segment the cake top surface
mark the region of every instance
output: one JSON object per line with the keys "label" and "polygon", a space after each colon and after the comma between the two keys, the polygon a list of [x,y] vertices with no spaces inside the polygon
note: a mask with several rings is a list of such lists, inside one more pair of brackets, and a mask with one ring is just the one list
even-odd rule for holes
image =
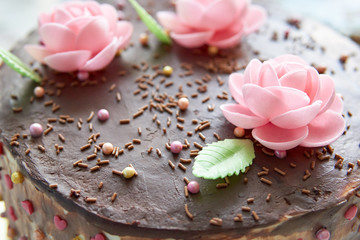
{"label": "cake top surface", "polygon": [[[160,44],[151,34],[148,47],[142,47],[136,38],[147,29],[137,18],[130,6],[124,8],[126,18],[134,24],[133,44],[112,61],[103,71],[91,73],[88,81],[79,82],[73,74],[59,73],[37,63],[33,64],[45,78],[43,84],[47,94],[42,98],[30,102],[35,84],[31,80],[22,78],[5,66],[0,67],[0,137],[7,145],[14,134],[29,134],[29,126],[36,122],[45,127],[49,119],[56,118],[49,133],[39,138],[18,139],[20,146],[11,146],[11,151],[28,177],[32,179],[38,188],[47,191],[65,205],[68,210],[91,216],[96,224],[112,234],[120,229],[126,234],[171,237],[175,232],[180,238],[203,232],[226,232],[235,236],[249,232],[251,227],[263,227],[310,212],[321,210],[344,201],[358,187],[360,180],[357,165],[350,174],[348,164],[355,164],[359,158],[359,143],[360,115],[358,107],[360,85],[358,79],[359,48],[352,42],[320,24],[307,20],[300,21],[300,30],[281,19],[271,17],[261,30],[243,39],[240,45],[231,50],[221,50],[218,55],[210,57],[206,48],[186,49],[175,44],[170,47]],[[224,179],[208,180],[195,178],[191,170],[194,160],[189,164],[184,164],[186,171],[177,166],[181,158],[189,159],[191,150],[197,149],[195,142],[201,145],[218,141],[214,134],[218,134],[221,139],[232,139],[234,126],[226,120],[219,108],[221,104],[235,102],[229,97],[217,97],[229,94],[228,77],[230,73],[243,70],[250,60],[255,57],[264,60],[286,53],[299,55],[312,64],[326,67],[326,72],[334,78],[337,91],[344,96],[344,116],[350,129],[330,146],[335,150],[331,155],[326,147],[322,155],[331,157],[327,160],[319,160],[315,153],[323,148],[310,149],[299,147],[287,151],[287,156],[283,160],[269,155],[273,154],[255,144],[255,160],[247,173],[229,177],[230,184],[224,189],[215,188],[217,184],[224,183]],[[150,109],[151,100],[154,104],[169,103],[183,93],[189,97],[190,104],[186,111],[180,111],[176,117],[177,107],[160,110],[160,106]],[[125,151],[117,157],[103,155],[100,151],[93,159],[94,146],[102,142],[109,142]],[[26,62],[32,61],[23,48],[24,44],[37,43],[39,39],[37,33],[33,32],[16,46],[13,52]],[[186,139],[191,146],[176,156],[166,149],[165,144]],[[184,197],[184,178],[199,181],[200,193]],[[114,169],[120,171],[129,165],[133,165],[139,175],[131,179],[126,179],[113,173]],[[138,1],[152,12],[173,7],[156,1]],[[232,220],[244,205],[257,213],[259,218],[256,222],[250,213],[243,212],[244,220],[241,224]],[[108,109],[111,118],[104,122],[98,120],[96,114],[99,109]],[[155,72],[166,65],[172,66],[173,72],[169,78]],[[97,164],[97,158],[111,161],[96,171],[89,170]],[[80,150],[96,133],[100,134],[90,148]],[[221,227],[210,225],[209,220],[215,217],[221,218],[223,222]],[[195,129],[202,121],[209,121],[209,127],[195,133]],[[337,160],[335,154],[344,158],[342,169],[336,166]],[[189,219],[184,210],[185,203],[194,216],[193,221]],[[72,164],[81,159],[89,166],[84,168]],[[69,196],[71,189],[80,190],[80,197]],[[134,147],[131,151],[124,147],[130,141]],[[87,203],[85,198],[97,198],[95,203]],[[55,143],[64,148],[56,154]],[[48,184],[59,184],[57,189],[50,189]],[[140,115],[135,116],[143,106],[148,106]],[[175,170],[169,166],[168,159],[176,165]],[[116,192],[118,196],[112,203],[111,197]],[[265,175],[259,176],[265,169],[270,169]],[[38,145],[44,146],[45,151],[38,150]],[[199,136],[199,132],[206,136],[204,141]],[[271,193],[271,201],[266,201],[267,195]],[[24,154],[28,148],[32,149],[29,155]],[[65,138],[64,142],[59,139],[59,133]],[[23,108],[21,112],[13,112],[19,107]],[[103,181],[103,186],[99,191],[98,184]],[[304,194],[301,190],[308,190],[310,194]],[[312,175],[304,178],[308,171]],[[61,118],[69,120],[60,123]],[[188,130],[192,132],[192,136],[187,135]],[[152,146],[153,152],[146,152]],[[119,122],[130,119],[129,123]],[[119,92],[121,100],[116,99]],[[348,58],[342,63],[343,56]],[[110,226],[105,220],[111,220]]]}

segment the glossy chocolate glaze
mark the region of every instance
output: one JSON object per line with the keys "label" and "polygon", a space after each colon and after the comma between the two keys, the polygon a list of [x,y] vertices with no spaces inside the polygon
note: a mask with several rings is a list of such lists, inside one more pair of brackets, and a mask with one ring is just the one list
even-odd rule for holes
{"label": "glossy chocolate glaze", "polygon": [[[36,84],[28,79],[22,78],[6,66],[2,66],[0,72],[0,139],[9,148],[26,176],[43,192],[54,198],[68,211],[78,213],[98,228],[115,235],[125,235],[162,238],[169,237],[197,239],[202,236],[247,237],[273,236],[289,236],[295,232],[315,231],[322,226],[334,234],[336,228],[342,221],[344,212],[339,210],[357,190],[360,184],[359,170],[356,163],[360,156],[359,149],[360,110],[357,106],[360,99],[359,62],[360,49],[354,43],[320,24],[307,20],[302,20],[300,30],[289,25],[282,19],[272,16],[260,31],[243,39],[240,46],[220,53],[217,57],[208,57],[206,49],[192,50],[181,48],[175,44],[171,47],[163,46],[151,35],[148,47],[142,47],[136,38],[146,29],[130,7],[126,5],[125,16],[135,24],[132,46],[122,53],[103,71],[91,74],[89,83],[72,87],[71,83],[77,81],[72,75],[56,73],[46,67],[34,64],[50,80],[44,82],[44,88],[52,90],[61,89],[61,96],[49,96],[29,102]],[[247,174],[229,177],[230,185],[224,189],[217,189],[216,184],[225,181],[197,179],[191,173],[191,163],[185,172],[177,167],[173,171],[168,164],[169,159],[177,165],[180,157],[189,158],[190,149],[184,150],[178,155],[171,154],[165,147],[165,143],[187,138],[194,150],[193,141],[205,145],[194,130],[192,119],[211,121],[211,127],[202,131],[206,138],[206,143],[217,141],[212,133],[217,132],[222,139],[233,138],[233,126],[224,118],[219,108],[221,104],[234,100],[220,100],[216,96],[228,90],[226,73],[212,73],[199,66],[221,58],[223,62],[226,56],[241,69],[254,57],[265,60],[286,53],[295,53],[313,64],[325,66],[336,82],[336,90],[344,96],[344,112],[349,130],[332,145],[336,153],[344,157],[344,167],[340,170],[335,168],[334,153],[329,161],[320,161],[314,156],[308,158],[304,156],[304,148],[297,148],[289,151],[285,160],[263,154],[261,147],[256,146],[256,159]],[[190,107],[185,111],[179,113],[186,123],[178,123],[175,115],[176,107],[171,114],[147,109],[142,115],[133,120],[133,115],[141,106],[148,105],[152,94],[159,85],[159,93],[175,97],[181,84],[187,96],[197,92],[199,97],[190,98]],[[141,139],[141,145],[134,144],[134,150],[126,150],[117,158],[98,153],[97,157],[111,161],[97,172],[90,172],[89,168],[96,165],[96,159],[87,161],[86,157],[93,153],[94,143],[89,150],[80,151],[80,147],[86,144],[90,135],[98,132],[102,133],[95,144],[108,141],[121,148],[135,138]],[[39,122],[45,127],[47,119],[62,115],[69,115],[75,119],[74,123],[51,123],[55,129],[47,135],[37,139],[19,139],[20,147],[9,147],[11,137],[16,133],[25,134],[32,123]],[[132,93],[139,88],[135,80],[145,74],[155,74],[151,67],[158,64],[172,66],[175,72],[161,84],[162,75],[153,80],[154,85],[136,95]],[[27,63],[32,60],[23,49],[24,44],[35,43],[39,40],[37,33],[31,33],[27,38],[16,45],[13,52]],[[96,117],[92,118],[93,132],[89,132],[89,124],[86,120],[92,111],[96,112],[105,107],[110,113],[110,120],[101,123]],[[183,177],[200,182],[200,193],[185,198]],[[139,175],[129,180],[113,174],[111,169],[122,170],[132,163]],[[201,93],[197,91],[196,79],[201,79],[206,74],[211,74],[207,92]],[[271,187],[261,182],[257,174],[263,167],[270,168],[269,174],[264,177],[272,181]],[[152,4],[143,2],[152,12],[172,6],[153,0]],[[193,75],[181,77],[186,71],[180,67],[181,63],[193,64]],[[51,99],[62,108],[54,113],[43,103]],[[248,206],[259,215],[259,221],[255,221],[250,213],[240,211],[242,206]],[[73,162],[82,159],[90,166],[86,169],[73,167]],[[216,216],[223,220],[222,227],[210,225],[209,220]],[[69,197],[70,189],[81,189],[80,198]],[[195,216],[192,221],[185,215],[184,204],[188,204],[190,212]],[[140,63],[145,61],[150,67],[145,71],[137,70],[134,65],[145,66]],[[233,220],[237,213],[243,213],[244,221],[240,223]],[[57,156],[54,144],[64,145],[64,150]],[[91,204],[85,202],[84,197],[95,197],[97,201]],[[347,176],[348,163],[356,164],[352,172]],[[349,230],[345,239],[353,239],[357,234]],[[220,87],[215,76],[220,76],[226,83]],[[131,119],[130,124],[120,125],[119,119]],[[283,177],[274,171],[275,166],[287,174]],[[343,55],[349,56],[345,64],[340,63],[339,58]],[[312,173],[309,179],[303,180],[305,169]],[[23,112],[13,113],[12,107],[23,107]],[[115,97],[115,92],[120,92],[122,99],[118,104]],[[77,122],[80,117],[83,121],[82,130],[78,129]],[[215,111],[208,112],[208,104],[215,104]],[[45,154],[36,148],[40,144],[46,147]],[[64,144],[58,137],[59,132],[67,139]],[[119,195],[113,203],[110,199],[114,192]],[[53,183],[59,184],[56,190],[47,187]],[[310,189],[310,195],[302,194],[301,189]],[[155,113],[160,123],[160,127],[152,119]],[[186,127],[182,131],[175,127],[177,123]],[[171,80],[175,83],[170,88],[164,85]],[[247,198],[255,198],[254,203],[248,205]],[[159,157],[154,148],[159,148],[163,154]],[[312,160],[316,162],[315,170],[310,169]],[[98,185],[101,180],[105,184],[100,191]],[[201,102],[207,95],[211,99],[205,103]],[[143,99],[141,95],[147,91],[150,95]],[[171,118],[171,126],[167,127],[167,117]],[[187,131],[193,131],[193,137],[186,136]],[[267,193],[271,193],[271,201],[266,201]],[[64,83],[65,87],[56,87],[56,83]],[[139,126],[143,130],[140,137],[137,132]],[[147,150],[151,145],[154,149],[149,155]],[[24,151],[31,148],[31,152],[27,157]],[[17,95],[18,100],[11,99],[11,94]],[[282,37],[289,30],[289,39]],[[117,88],[108,91],[114,83]],[[296,164],[296,168],[290,168],[290,163]],[[187,86],[186,82],[192,82],[192,87]],[[126,71],[125,76],[120,76],[122,71]],[[279,39],[273,38],[275,31]],[[77,219],[66,219],[70,223]],[[347,111],[351,111],[352,117],[348,116]],[[245,176],[249,182],[244,183]]]}

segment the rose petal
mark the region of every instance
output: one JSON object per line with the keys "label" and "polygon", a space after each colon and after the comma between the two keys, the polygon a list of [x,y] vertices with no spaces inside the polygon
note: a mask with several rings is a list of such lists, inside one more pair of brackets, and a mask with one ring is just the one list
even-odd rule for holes
{"label": "rose petal", "polygon": [[112,42],[94,57],[88,61],[86,62],[85,66],[80,68],[79,70],[82,71],[96,71],[102,69],[110,63],[115,56],[117,51],[118,46],[117,43],[117,38],[114,38]]}
{"label": "rose petal", "polygon": [[89,11],[92,16],[95,16],[102,15],[103,12],[101,8],[102,5],[101,5],[95,1],[87,1],[89,2],[84,2],[85,5],[87,10]]}
{"label": "rose petal", "polygon": [[336,94],[334,98],[333,102],[329,108],[328,109],[328,110],[332,110],[340,114],[342,114],[343,108],[343,103],[342,98],[340,94]]}
{"label": "rose petal", "polygon": [[212,37],[213,33],[214,32],[199,32],[184,34],[178,34],[173,32],[169,35],[180,45],[189,48],[194,48],[199,47],[203,45]]}
{"label": "rose petal", "polygon": [[310,99],[311,102],[315,101],[314,99],[317,94],[319,91],[320,82],[319,81],[319,75],[316,69],[312,67],[309,67],[305,70],[307,70],[307,85],[305,89],[305,91],[308,95]]}
{"label": "rose petal", "polygon": [[265,9],[262,7],[254,5],[251,5],[248,10],[246,15],[243,21],[244,21],[244,34],[248,35],[249,34],[258,30],[264,23],[267,17],[267,15]]}
{"label": "rose petal", "polygon": [[39,28],[43,25],[51,22],[51,15],[48,13],[41,13],[38,18],[38,24]]}
{"label": "rose petal", "polygon": [[225,104],[220,106],[221,109],[226,119],[230,122],[236,126],[241,127],[247,129],[255,128],[263,125],[267,123],[269,121],[265,119],[255,115],[248,109],[246,107],[239,104]]}
{"label": "rose petal", "polygon": [[158,11],[156,15],[159,22],[164,28],[170,31],[172,31],[179,34],[186,33],[190,32],[190,28],[183,24],[179,18],[174,12],[164,11]]}
{"label": "rose petal", "polygon": [[240,18],[244,18],[246,13],[248,9],[250,4],[249,5],[249,1],[229,0],[233,2],[233,4],[237,7],[235,7],[237,10],[237,17]]}
{"label": "rose petal", "polygon": [[275,66],[275,70],[279,79],[285,75],[286,74],[290,72],[291,72],[291,71],[290,67],[286,64],[279,64]]}
{"label": "rose petal", "polygon": [[235,100],[237,102],[240,104],[244,105],[243,93],[242,92],[242,87],[244,84],[244,75],[241,73],[232,73],[229,77],[229,88],[232,96]]}
{"label": "rose petal", "polygon": [[221,49],[234,47],[235,46],[239,43],[241,38],[243,35],[242,29],[237,32],[225,31],[221,31],[215,32],[215,33],[212,38],[208,41],[208,45],[213,46],[214,46]]}
{"label": "rose petal", "polygon": [[307,83],[307,72],[304,70],[297,70],[299,71],[295,71],[289,72],[280,78],[279,80],[281,84],[281,86],[294,88],[300,90],[300,91],[304,91]]}
{"label": "rose petal", "polygon": [[308,126],[309,130],[309,134],[307,138],[301,143],[301,146],[308,147],[315,147],[324,146],[330,144],[343,134],[345,127],[345,120],[340,114],[336,112],[331,110],[327,110],[327,111],[320,115],[311,122]]}
{"label": "rose petal", "polygon": [[202,19],[205,9],[199,2],[191,0],[178,0],[176,4],[176,11],[179,17],[183,23],[185,23],[190,26],[201,30],[202,22],[203,24]]}
{"label": "rose petal", "polygon": [[264,87],[276,86],[280,86],[280,83],[275,70],[273,66],[268,62],[264,62],[261,67],[259,75],[259,80],[258,85]]}
{"label": "rose petal", "polygon": [[267,89],[266,88],[262,88],[257,85],[251,84],[245,84],[243,87],[243,92],[244,100],[249,109],[256,115],[263,118],[268,119],[288,111],[288,109],[282,99],[277,96]]}
{"label": "rose petal", "polygon": [[67,12],[63,9],[62,8],[58,8],[53,12],[51,21],[54,23],[65,24],[72,19],[72,16]]}
{"label": "rose petal", "polygon": [[118,17],[117,13],[115,9],[112,5],[106,4],[101,4],[100,6],[102,13],[103,16],[107,19],[109,26],[109,28],[111,32],[115,32],[117,25],[116,27],[117,20],[118,22]]}
{"label": "rose petal", "polygon": [[250,83],[257,84],[258,86],[259,81],[259,77],[260,71],[262,64],[258,59],[252,59],[248,65],[247,66],[244,73],[244,82],[246,83]]}
{"label": "rose petal", "polygon": [[96,17],[89,23],[83,28],[80,31],[77,37],[76,42],[76,49],[87,50],[92,52],[92,54],[96,54],[100,51],[106,46],[107,46],[112,39],[109,30],[109,25],[107,21],[104,17],[100,16]]}
{"label": "rose petal", "polygon": [[77,1],[78,2],[74,1],[75,2],[70,2],[66,3],[63,5],[66,11],[72,15],[74,17],[84,16],[85,8],[85,4],[83,2]]}
{"label": "rose petal", "polygon": [[320,112],[321,113],[325,112],[331,105],[333,102],[335,95],[335,86],[333,80],[330,76],[322,74],[320,75],[319,76],[319,90],[314,98],[314,101],[319,100],[321,100],[323,103]]}
{"label": "rose petal", "polygon": [[127,46],[131,39],[131,38],[133,31],[133,26],[130,22],[126,21],[118,21],[117,24],[117,28],[116,35],[119,39],[122,38],[121,40],[121,44],[117,47],[119,48],[123,48]]}
{"label": "rose petal", "polygon": [[304,127],[293,129],[286,129],[280,128],[270,123],[266,124],[266,125],[253,129],[252,136],[263,145],[268,148],[275,150],[286,150],[291,149],[299,145],[308,135],[308,129],[306,126]]}
{"label": "rose petal", "polygon": [[271,123],[281,128],[288,129],[293,129],[302,127],[307,125],[308,124],[316,117],[320,110],[322,101],[316,101],[316,102],[312,104],[295,110],[289,111],[283,114],[277,116],[271,119],[270,120]]}
{"label": "rose petal", "polygon": [[286,62],[278,64],[277,62],[271,59],[272,60],[268,60],[274,67],[276,71],[279,78],[280,78],[287,73],[295,71],[305,70],[306,69],[308,65],[305,65],[305,66],[295,62]]}
{"label": "rose petal", "polygon": [[82,50],[78,50],[80,51],[73,51],[61,53],[57,53],[52,55],[50,55],[45,58],[44,57],[44,62],[52,68],[58,71],[63,72],[71,72],[79,69],[84,66],[86,62],[90,59],[91,55],[91,51]]}
{"label": "rose petal", "polygon": [[213,30],[215,31],[223,29],[230,25],[234,20],[237,14],[237,4],[234,3],[234,1],[227,0],[225,1],[212,1],[206,8],[201,20],[201,28],[204,28],[209,30]]}
{"label": "rose petal", "polygon": [[276,87],[269,87],[265,89],[267,89],[279,98],[281,99],[281,100],[285,105],[287,110],[285,111],[288,111],[300,108],[305,106],[309,104],[310,100],[306,93],[303,92],[293,88],[274,86]]}
{"label": "rose petal", "polygon": [[39,34],[47,49],[53,52],[59,52],[70,51],[75,49],[75,44],[76,36],[70,29],[63,25],[56,23],[50,23],[42,26],[39,30]]}
{"label": "rose petal", "polygon": [[83,16],[81,17],[75,18],[65,24],[66,28],[67,27],[77,35],[81,30],[82,29],[87,25],[93,20],[93,17],[87,16]]}
{"label": "rose petal", "polygon": [[41,63],[43,64],[44,62],[44,58],[53,53],[47,49],[43,46],[39,45],[25,45],[24,47],[27,52],[35,59]]}
{"label": "rose petal", "polygon": [[307,67],[308,63],[306,61],[299,57],[295,55],[289,54],[283,54],[285,55],[281,55],[273,59],[275,61],[279,63],[283,63],[290,62],[297,63],[301,65],[306,65]]}

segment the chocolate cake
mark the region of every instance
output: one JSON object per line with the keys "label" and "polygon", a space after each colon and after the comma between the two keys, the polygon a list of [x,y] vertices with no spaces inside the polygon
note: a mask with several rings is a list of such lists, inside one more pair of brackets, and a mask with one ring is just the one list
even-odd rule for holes
{"label": "chocolate cake", "polygon": [[[273,15],[269,6],[269,19],[259,31],[244,38],[236,48],[220,50],[216,55],[209,55],[207,47],[187,49],[175,44],[163,45],[151,34],[146,47],[138,41],[139,34],[147,32],[146,26],[138,19],[134,10],[128,5],[124,8],[125,17],[135,25],[131,45],[111,62],[104,70],[91,73],[88,80],[79,81],[73,73],[60,73],[36,62],[24,51],[24,45],[40,41],[36,31],[14,46],[12,52],[39,72],[43,78],[42,85],[46,93],[42,99],[34,97],[35,82],[22,77],[4,64],[0,70],[0,157],[1,175],[0,188],[7,210],[5,215],[9,220],[9,238],[17,239],[229,239],[330,239],[350,240],[359,238],[360,219],[356,209],[360,202],[359,147],[360,111],[358,104],[360,97],[359,65],[360,49],[355,43],[319,23],[304,19],[292,19],[283,16]],[[334,79],[337,92],[343,96],[344,112],[347,128],[343,135],[331,145],[318,148],[297,147],[287,151],[287,156],[281,159],[274,156],[274,152],[256,143],[247,130],[244,137],[254,141],[255,159],[246,172],[223,179],[209,180],[194,177],[192,170],[195,155],[207,144],[226,139],[234,139],[234,126],[225,119],[220,108],[221,104],[234,102],[229,92],[228,79],[230,73],[242,71],[252,58],[266,60],[287,53],[296,54],[315,66],[319,72],[328,74]],[[161,1],[138,1],[152,13],[166,9],[172,9],[172,4]],[[39,138],[30,137],[29,127],[34,123],[40,123],[45,131]],[[200,193],[188,194],[184,188],[193,179],[200,184]],[[177,155],[168,150],[172,141],[183,142],[183,150]],[[178,98],[188,96],[190,104],[186,110],[180,110],[177,104]],[[115,149],[110,155],[103,154],[100,146],[107,142],[112,143]],[[135,176],[127,180],[122,171],[130,164],[136,171]],[[96,115],[99,109],[108,109],[110,118],[101,122]],[[163,75],[163,66],[170,66],[174,72],[169,76]]]}

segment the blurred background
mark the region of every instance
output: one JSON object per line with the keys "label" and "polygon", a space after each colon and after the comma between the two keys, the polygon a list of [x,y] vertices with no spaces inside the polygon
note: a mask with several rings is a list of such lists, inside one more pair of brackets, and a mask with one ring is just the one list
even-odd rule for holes
{"label": "blurred background", "polygon": [[[286,12],[287,15],[297,17],[301,16],[315,19],[329,26],[339,32],[354,39],[360,44],[360,0],[271,0],[253,0],[253,3],[259,3],[270,7],[277,13]],[[40,13],[46,11],[50,11],[55,5],[68,0],[0,0],[0,48],[10,49],[15,45],[17,41],[24,37],[32,30],[36,28],[37,24],[37,18]],[[0,217],[0,240],[7,239],[6,235],[7,225],[6,220]],[[0,213],[6,210],[3,202],[0,201]],[[119,1],[123,2],[123,0],[114,0],[114,2]],[[168,0],[156,0],[159,1],[170,1]]]}
{"label": "blurred background", "polygon": [[[352,37],[360,42],[360,0],[253,0],[253,3],[262,2],[275,8],[284,9],[286,13],[309,17],[316,19],[330,26],[340,32],[348,36]],[[10,49],[16,42],[27,34],[30,30],[35,28],[37,24],[37,17],[40,12],[51,10],[53,6],[67,0],[0,0],[0,46],[6,49]],[[159,1],[170,1],[168,0],[156,0]],[[115,2],[120,0],[113,0]]]}

